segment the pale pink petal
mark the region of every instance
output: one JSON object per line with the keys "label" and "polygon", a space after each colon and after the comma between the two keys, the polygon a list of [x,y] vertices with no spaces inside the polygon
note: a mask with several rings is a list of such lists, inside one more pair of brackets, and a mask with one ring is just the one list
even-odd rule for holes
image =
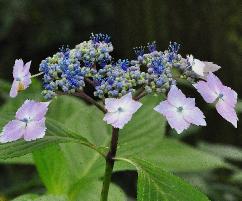
{"label": "pale pink petal", "polygon": [[205,66],[204,71],[205,73],[214,72],[220,69],[222,67],[218,65],[213,63],[214,62],[210,62],[204,61]]}
{"label": "pale pink petal", "polygon": [[23,83],[24,87],[24,89],[28,88],[31,83],[31,77],[29,73],[27,76],[23,77],[24,78],[20,81]]}
{"label": "pale pink petal", "polygon": [[45,124],[45,118],[42,119],[38,121],[33,121],[28,123],[26,129],[25,128],[24,139],[26,141],[30,141],[35,140],[41,138],[43,138],[45,134],[46,129]]}
{"label": "pale pink petal", "polygon": [[221,94],[223,94],[222,99],[223,100],[227,103],[226,104],[230,105],[231,107],[235,107],[235,106],[237,102],[237,93],[229,87],[225,86],[224,85],[221,91]]}
{"label": "pale pink petal", "polygon": [[177,115],[177,108],[172,105],[166,100],[166,101],[159,102],[161,103],[155,107],[154,110],[158,112],[166,117],[173,117]]}
{"label": "pale pink petal", "polygon": [[186,100],[184,104],[181,106],[185,109],[183,110],[191,109],[195,107],[195,98],[186,98]]}
{"label": "pale pink petal", "polygon": [[106,108],[108,112],[113,112],[117,111],[118,107],[119,107],[118,103],[118,99],[116,98],[106,98],[105,101],[105,108]]}
{"label": "pale pink petal", "polygon": [[223,86],[223,85],[219,78],[212,73],[210,72],[207,77],[207,83],[209,87],[211,90],[212,91],[217,94],[217,96],[219,95],[221,90],[222,90]]}
{"label": "pale pink petal", "polygon": [[27,119],[33,120],[37,121],[43,119],[48,109],[48,106],[50,102],[38,102],[30,100],[26,100],[22,106],[20,107],[16,113],[16,118],[20,120]]}
{"label": "pale pink petal", "polygon": [[238,118],[235,110],[234,107],[232,107],[224,101],[223,100],[219,100],[216,105],[216,109],[219,114],[226,120],[233,124],[235,128],[237,128],[237,124]]}
{"label": "pale pink petal", "polygon": [[31,61],[30,61],[28,62],[24,65],[23,72],[23,74],[26,75],[30,74],[29,69],[30,71]]}
{"label": "pale pink petal", "polygon": [[9,142],[15,141],[23,137],[25,130],[26,123],[16,120],[12,120],[14,121],[10,121],[3,129],[3,132],[0,134],[2,134],[0,138],[0,142],[4,143]]}
{"label": "pale pink petal", "polygon": [[175,86],[173,85],[168,93],[167,99],[170,104],[176,107],[180,107],[185,102],[186,98],[186,97],[182,92],[182,91]]}
{"label": "pale pink petal", "polygon": [[124,127],[124,125],[128,123],[131,119],[132,118],[132,114],[123,112],[117,112],[113,113],[106,113],[103,120],[107,122],[107,124],[109,124],[116,128],[120,128],[120,129]]}
{"label": "pale pink petal", "polygon": [[132,95],[133,94],[129,93],[124,96],[118,99],[116,98],[109,98],[105,99],[105,107],[108,111],[105,115],[103,120],[112,125],[113,127],[118,128],[123,128],[123,126],[131,120],[132,116],[132,114],[136,112],[142,105],[142,103],[141,103],[132,99]]}
{"label": "pale pink petal", "polygon": [[205,118],[204,114],[203,113],[199,108],[195,107],[194,108],[186,110],[183,111],[183,116],[186,121],[190,123],[194,124],[198,126],[206,126],[206,122],[204,118]]}
{"label": "pale pink petal", "polygon": [[195,84],[193,84],[193,85],[201,95],[206,102],[209,103],[213,103],[216,99],[218,96],[215,92],[211,90],[211,89],[207,83],[208,82],[202,81],[200,81]]}
{"label": "pale pink petal", "polygon": [[143,104],[137,101],[135,101],[131,99],[128,103],[128,100],[126,103],[122,103],[123,105],[121,106],[124,111],[129,113],[132,114],[136,112],[142,105]]}
{"label": "pale pink petal", "polygon": [[194,64],[192,66],[192,70],[197,74],[201,76],[204,76],[204,70],[205,66],[204,62],[201,61],[197,59],[194,59]]}
{"label": "pale pink petal", "polygon": [[22,77],[23,74],[24,64],[22,59],[19,59],[15,60],[15,63],[13,69],[13,77],[16,78]]}
{"label": "pale pink petal", "polygon": [[9,96],[10,94],[10,98],[11,96],[13,98],[17,96],[18,92],[19,82],[14,80],[12,84],[12,85],[10,92]]}
{"label": "pale pink petal", "polygon": [[114,122],[112,125],[113,127],[121,129],[125,126],[123,125],[126,125],[132,118],[132,114],[123,112],[124,113],[120,113],[118,116],[120,117],[118,117],[118,121]]}
{"label": "pale pink petal", "polygon": [[177,115],[172,117],[167,117],[167,120],[169,124],[172,127],[170,128],[174,128],[177,132],[179,134],[185,130],[185,129],[189,128],[190,124],[190,123],[184,120],[182,114],[177,113]]}

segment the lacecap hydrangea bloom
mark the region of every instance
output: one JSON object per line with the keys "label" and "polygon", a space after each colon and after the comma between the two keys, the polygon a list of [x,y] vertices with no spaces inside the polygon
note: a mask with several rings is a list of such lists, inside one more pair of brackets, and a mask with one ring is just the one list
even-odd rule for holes
{"label": "lacecap hydrangea bloom", "polygon": [[237,127],[237,123],[238,119],[235,109],[235,108],[237,101],[237,93],[229,87],[223,85],[222,83],[217,76],[210,72],[208,76],[207,77],[207,81],[200,81],[193,85],[198,91],[207,103],[215,103],[215,106],[218,113],[225,119],[230,122],[235,126],[233,127]]}
{"label": "lacecap hydrangea bloom", "polygon": [[[192,84],[202,96],[207,103],[214,103],[217,110],[222,117],[233,124],[236,128],[238,119],[235,109],[237,101],[237,95],[235,91],[228,87],[223,85],[221,82],[213,73],[220,69],[220,66],[211,62],[203,61],[197,59],[192,55],[183,56],[179,54],[180,44],[171,41],[166,51],[159,51],[155,42],[151,42],[144,46],[133,48],[136,56],[134,59],[121,59],[115,60],[112,56],[113,46],[111,42],[111,38],[105,34],[91,34],[90,39],[77,45],[72,49],[68,47],[63,47],[55,54],[43,60],[39,68],[40,72],[38,75],[43,75],[43,95],[46,100],[50,100],[58,95],[72,95],[77,96],[97,106],[104,114],[103,120],[115,128],[122,129],[131,120],[132,116],[142,105],[139,100],[148,94],[158,95],[160,94],[167,95],[167,100],[161,100],[160,104],[153,109],[166,117],[168,124],[179,133],[186,129],[192,124],[199,126],[206,126],[205,117],[201,110],[195,106],[195,99],[186,97],[178,87],[178,80],[182,79]],[[5,126],[2,135],[2,142],[12,141],[23,137],[24,139],[29,140],[35,139],[43,137],[45,129],[44,124],[44,112],[39,119],[32,118],[32,114],[29,110],[29,119],[20,117],[21,112],[26,110],[19,109],[16,119]],[[31,76],[29,72],[30,63],[25,64],[20,60],[16,60],[13,73],[14,77],[14,82],[11,91],[11,96],[15,96],[19,90],[26,89],[31,82]],[[35,125],[38,132],[30,134],[30,128],[34,129],[32,125]],[[34,102],[27,102],[23,105],[28,108]],[[47,109],[48,103],[38,103]],[[93,94],[88,93],[84,90],[87,86]],[[11,131],[13,124],[20,132],[13,130]]]}
{"label": "lacecap hydrangea bloom", "polygon": [[142,105],[142,103],[133,100],[132,95],[133,94],[129,93],[120,98],[106,98],[105,101],[105,107],[107,110],[107,112],[104,117],[104,121],[105,121],[109,124],[110,124],[115,128],[117,128],[122,129],[124,126],[126,124],[131,120],[132,116]]}
{"label": "lacecap hydrangea bloom", "polygon": [[163,101],[157,106],[153,109],[156,111],[160,113],[165,116],[170,126],[176,130],[178,134],[189,127],[192,123],[198,126],[206,126],[205,116],[199,108],[195,106],[195,99],[193,98],[186,98],[186,97],[176,86],[172,86],[169,92],[168,93],[167,100]]}
{"label": "lacecap hydrangea bloom", "polygon": [[30,141],[45,137],[44,136],[46,131],[45,122],[45,116],[48,109],[49,102],[38,102],[30,100],[26,100],[22,106],[20,107],[16,113],[15,120],[10,121],[3,129],[2,134],[1,132],[0,142],[4,143],[14,141],[22,138],[26,141]]}
{"label": "lacecap hydrangea bloom", "polygon": [[22,91],[26,89],[31,83],[31,75],[29,71],[30,69],[31,61],[30,61],[25,64],[24,63],[22,59],[18,59],[14,61],[16,62],[15,63],[13,69],[13,74],[14,82],[13,80],[12,86],[10,92],[10,97],[16,97],[19,91]]}

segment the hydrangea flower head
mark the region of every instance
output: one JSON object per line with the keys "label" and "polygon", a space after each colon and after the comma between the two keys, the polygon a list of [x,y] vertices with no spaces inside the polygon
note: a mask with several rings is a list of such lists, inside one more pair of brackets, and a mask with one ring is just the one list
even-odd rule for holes
{"label": "hydrangea flower head", "polygon": [[4,143],[9,142],[15,141],[22,138],[26,141],[30,141],[35,140],[39,138],[43,138],[45,134],[46,129],[45,124],[45,115],[48,109],[49,102],[37,102],[30,100],[26,100],[22,106],[20,107],[16,113],[16,119],[11,121],[4,127],[0,137],[0,142]]}
{"label": "hydrangea flower head", "polygon": [[211,62],[201,61],[197,59],[194,59],[193,55],[188,55],[187,57],[188,61],[192,67],[193,72],[194,72],[201,77],[204,78],[208,75],[209,72],[214,72],[220,69],[221,67]]}
{"label": "hydrangea flower head", "polygon": [[206,126],[205,117],[201,110],[197,107],[195,105],[195,99],[193,98],[186,98],[186,97],[176,86],[172,86],[168,94],[167,100],[163,101],[157,106],[153,109],[156,111],[160,113],[165,116],[170,126],[176,130],[179,134],[184,130],[188,128],[191,124],[194,124],[198,126]]}
{"label": "hydrangea flower head", "polygon": [[31,75],[29,71],[31,63],[31,61],[27,62],[24,66],[24,63],[22,59],[18,59],[14,61],[16,62],[15,63],[13,69],[13,74],[14,80],[12,84],[12,86],[10,92],[10,97],[16,97],[19,91],[25,90],[31,83]]}
{"label": "hydrangea flower head", "polygon": [[106,98],[105,101],[105,108],[106,108],[108,112],[105,115],[103,120],[112,125],[113,127],[122,129],[124,126],[126,124],[131,120],[132,116],[142,105],[142,103],[141,103],[132,99],[132,95],[133,94],[129,93],[118,99],[116,98]]}
{"label": "hydrangea flower head", "polygon": [[235,108],[237,101],[237,93],[229,87],[223,85],[219,78],[212,73],[208,73],[210,74],[207,77],[207,81],[200,81],[193,85],[198,91],[207,103],[215,103],[217,112],[225,119],[234,125],[234,127],[237,127],[237,123],[238,119],[235,109]]}

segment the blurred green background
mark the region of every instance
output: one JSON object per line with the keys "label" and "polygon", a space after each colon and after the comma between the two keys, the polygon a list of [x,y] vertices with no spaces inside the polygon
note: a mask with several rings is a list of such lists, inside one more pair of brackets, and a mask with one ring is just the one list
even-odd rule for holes
{"label": "blurred green background", "polygon": [[[111,35],[114,48],[113,58],[134,58],[132,47],[143,45],[150,41],[156,40],[160,50],[166,49],[170,41],[175,41],[181,43],[181,55],[192,54],[200,60],[212,61],[223,68],[217,73],[224,83],[237,91],[240,99],[242,92],[242,11],[242,0],[185,0],[181,1],[173,0],[121,0],[117,1],[106,0],[0,0],[0,79],[12,80],[12,67],[16,58],[21,58],[25,61],[32,60],[31,73],[36,73],[41,60],[57,52],[60,46],[67,45],[71,47],[89,38],[90,33],[106,33]],[[206,128],[191,130],[191,132],[178,137],[182,140],[195,146],[201,141],[225,144],[242,147],[242,126],[239,122],[237,130],[224,120],[212,109],[206,105],[193,89],[185,89],[188,95],[197,97],[198,104],[204,112],[208,123]],[[30,176],[32,171],[34,178],[36,174],[30,166],[29,172],[24,168],[2,165],[0,169],[0,183],[3,187],[10,186],[14,179],[16,184],[27,179],[20,175]],[[14,195],[20,193],[26,189],[13,189],[7,194]],[[236,192],[242,196],[241,185],[236,185]],[[235,166],[242,167],[242,162],[234,161]],[[119,180],[120,175],[116,175],[114,179]],[[175,135],[168,131],[166,135]],[[16,168],[21,171],[15,172]],[[229,198],[225,201],[234,200]],[[131,195],[135,194],[130,190]],[[236,200],[242,199],[235,197]]]}

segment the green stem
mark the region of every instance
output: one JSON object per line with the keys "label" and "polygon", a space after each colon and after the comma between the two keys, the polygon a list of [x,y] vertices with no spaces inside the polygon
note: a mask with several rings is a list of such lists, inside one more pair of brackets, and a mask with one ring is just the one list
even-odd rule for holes
{"label": "green stem", "polygon": [[92,98],[85,93],[86,92],[80,91],[75,93],[74,94],[74,95],[80,97],[90,103],[93,104],[104,113],[108,112],[107,111],[104,106],[100,104]]}
{"label": "green stem", "polygon": [[41,72],[37,74],[31,76],[31,78],[37,77],[43,74],[43,72]]}
{"label": "green stem", "polygon": [[109,151],[106,156],[106,164],[104,177],[100,201],[107,201],[108,199],[109,185],[110,187],[111,178],[114,165],[115,160],[114,159],[116,155],[117,148],[118,142],[119,129],[113,127],[112,130],[112,137]]}

